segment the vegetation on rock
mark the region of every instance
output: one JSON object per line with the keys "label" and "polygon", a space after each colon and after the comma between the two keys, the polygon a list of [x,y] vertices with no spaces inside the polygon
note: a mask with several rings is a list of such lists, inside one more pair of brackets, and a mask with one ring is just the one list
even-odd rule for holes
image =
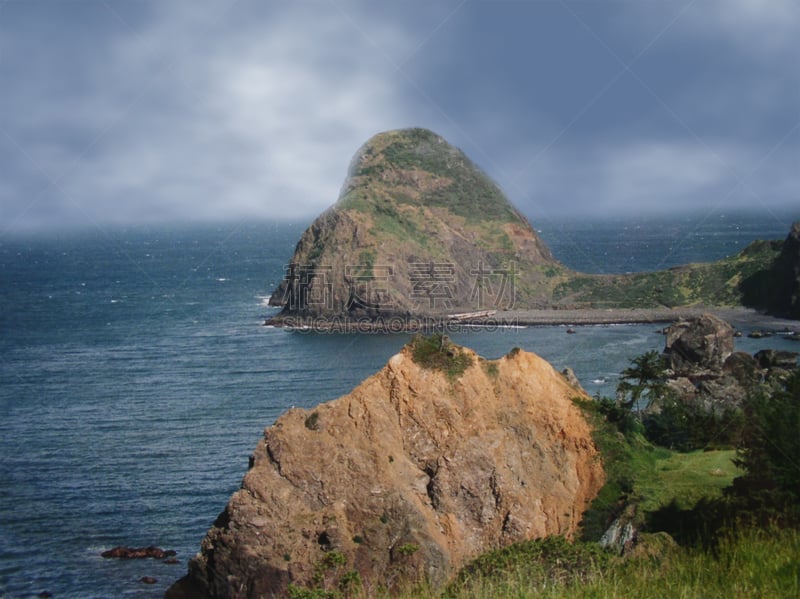
{"label": "vegetation on rock", "polygon": [[414,362],[427,369],[440,370],[451,378],[455,378],[462,374],[473,362],[472,356],[463,351],[461,347],[450,342],[446,336],[439,332],[430,336],[416,335],[409,344]]}

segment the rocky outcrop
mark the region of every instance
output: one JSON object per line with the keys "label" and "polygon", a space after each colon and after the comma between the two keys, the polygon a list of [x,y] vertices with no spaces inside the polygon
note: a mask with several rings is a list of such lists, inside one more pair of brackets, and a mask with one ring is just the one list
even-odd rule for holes
{"label": "rocky outcrop", "polygon": [[[735,331],[727,322],[711,314],[705,314],[697,318],[679,321],[667,328],[664,353],[669,367],[667,385],[679,400],[695,404],[710,412],[720,412],[727,409],[740,407],[749,392],[758,384],[784,375],[797,365],[798,353],[763,349],[752,356],[746,353],[734,351]],[[660,409],[656,403],[654,410]]]}
{"label": "rocky outcrop", "polygon": [[722,319],[711,314],[704,314],[695,319],[680,321],[667,328],[664,354],[668,359],[670,366],[675,373],[681,375],[690,374],[699,370],[708,370],[719,371],[726,359],[734,352],[734,331],[732,326]]}
{"label": "rocky outcrop", "polygon": [[137,548],[121,546],[117,546],[109,550],[102,552],[101,557],[106,558],[131,559],[145,559],[150,558],[162,560],[174,557],[177,553],[173,550],[165,550],[158,547],[152,546]]}
{"label": "rocky outcrop", "polygon": [[604,472],[586,420],[571,399],[584,396],[540,357],[517,349],[497,361],[485,361],[469,350],[450,346],[445,351],[469,366],[462,372],[429,369],[408,347],[390,359],[384,368],[343,397],[309,410],[291,409],[268,428],[256,449],[252,467],[203,542],[201,552],[191,561],[189,574],[172,588],[167,596],[247,597],[282,596],[289,586],[334,590],[360,585],[368,595],[381,588],[394,588],[423,579],[437,586],[449,580],[460,566],[485,551],[515,542],[552,535],[573,535],[583,512],[604,483]]}
{"label": "rocky outcrop", "polygon": [[765,291],[767,308],[776,315],[800,320],[800,221],[794,223],[787,238],[783,243],[780,254],[774,263],[770,273],[769,286]]}
{"label": "rocky outcrop", "polygon": [[563,270],[526,219],[510,203],[500,188],[462,152],[434,133],[421,128],[384,132],[373,137],[355,155],[337,203],[315,220],[300,238],[283,281],[270,297],[270,305],[283,307],[283,317],[337,317],[370,318],[413,315],[432,315],[507,308],[520,301],[531,307],[546,305],[547,277],[543,267]]}

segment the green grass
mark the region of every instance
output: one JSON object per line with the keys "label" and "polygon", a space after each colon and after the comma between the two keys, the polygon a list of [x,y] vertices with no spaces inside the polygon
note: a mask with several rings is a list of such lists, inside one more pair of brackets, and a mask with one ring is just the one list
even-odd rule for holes
{"label": "green grass", "polygon": [[[443,207],[471,222],[482,222],[488,219],[509,222],[518,221],[518,216],[499,187],[485,174],[460,150],[444,142],[434,133],[425,129],[415,128],[381,134],[370,142],[377,147],[366,149],[361,163],[353,173],[354,177],[362,178],[361,184],[371,187],[369,180],[375,181],[380,188],[382,175],[386,171],[399,169],[407,171],[420,170],[451,181],[449,185],[428,190],[421,199],[408,198],[400,194],[393,194],[393,199],[401,203],[420,204]],[[367,208],[363,202],[349,200],[345,205],[356,208]]]}
{"label": "green grass", "polygon": [[714,553],[695,548],[671,547],[655,555],[645,555],[624,559],[601,553],[591,544],[581,542],[570,544],[558,538],[523,543],[485,555],[466,567],[446,589],[438,591],[421,583],[399,594],[379,594],[374,596],[395,598],[488,599],[646,599],[659,598],[712,599],[791,598],[800,596],[800,531],[785,529],[765,530],[745,529],[721,538]]}
{"label": "green grass", "polygon": [[688,453],[673,453],[667,457],[655,460],[654,468],[642,470],[637,473],[633,488],[640,501],[641,510],[652,512],[673,503],[681,509],[692,509],[700,499],[714,499],[722,496],[722,490],[731,484],[734,477],[743,474],[732,462],[736,455],[734,450],[698,452]]}

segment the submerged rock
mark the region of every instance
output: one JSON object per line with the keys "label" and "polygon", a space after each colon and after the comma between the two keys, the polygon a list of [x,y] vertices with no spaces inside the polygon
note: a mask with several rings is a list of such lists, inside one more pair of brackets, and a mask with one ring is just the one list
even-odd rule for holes
{"label": "submerged rock", "polygon": [[118,546],[100,554],[104,558],[135,559],[145,559],[147,558],[162,559],[168,558],[176,556],[176,552],[172,550],[165,550],[158,547],[152,546],[141,548],[135,548],[122,546]]}
{"label": "submerged rock", "polygon": [[416,363],[410,347],[391,358],[386,366],[347,395],[311,410],[291,409],[266,430],[256,449],[254,464],[203,542],[201,551],[190,563],[189,574],[169,590],[167,597],[252,597],[284,595],[290,586],[331,590],[361,585],[366,594],[426,579],[435,586],[446,583],[462,565],[485,551],[520,541],[551,535],[574,535],[584,510],[602,487],[605,476],[588,424],[571,399],[585,396],[539,356],[519,350],[489,363],[468,350],[449,345],[448,352],[468,366],[461,374],[430,369]]}

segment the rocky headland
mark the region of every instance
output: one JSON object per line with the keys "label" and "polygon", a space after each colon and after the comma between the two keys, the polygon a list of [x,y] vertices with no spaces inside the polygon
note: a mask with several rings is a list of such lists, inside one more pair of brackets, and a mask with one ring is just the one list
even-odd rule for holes
{"label": "rocky headland", "polygon": [[516,542],[553,535],[574,535],[584,511],[605,482],[604,470],[588,424],[573,398],[587,396],[538,356],[516,349],[498,360],[486,360],[437,336],[427,339],[420,337],[390,359],[386,366],[345,396],[310,410],[291,409],[266,430],[254,453],[251,469],[202,543],[201,552],[191,560],[188,575],[171,588],[167,597],[245,597],[284,596],[291,588],[325,591],[361,588],[369,595],[379,589],[399,588],[423,580],[437,586],[449,581],[460,567],[483,552]]}
{"label": "rocky headland", "polygon": [[[737,254],[716,262],[691,264],[656,272],[610,275],[593,275],[573,271],[558,261],[530,224],[509,201],[500,188],[463,153],[436,134],[423,128],[380,133],[368,141],[355,155],[338,201],[302,234],[283,278],[269,300],[282,311],[268,321],[273,325],[314,326],[332,322],[342,329],[351,324],[391,320],[395,328],[426,328],[418,323],[492,319],[508,323],[510,311],[552,311],[559,322],[569,322],[567,312],[616,311],[614,322],[671,320],[669,311],[748,306],[797,319],[800,294],[800,224],[796,224],[786,241],[755,241]],[[633,316],[631,311],[649,311],[662,316]]]}

